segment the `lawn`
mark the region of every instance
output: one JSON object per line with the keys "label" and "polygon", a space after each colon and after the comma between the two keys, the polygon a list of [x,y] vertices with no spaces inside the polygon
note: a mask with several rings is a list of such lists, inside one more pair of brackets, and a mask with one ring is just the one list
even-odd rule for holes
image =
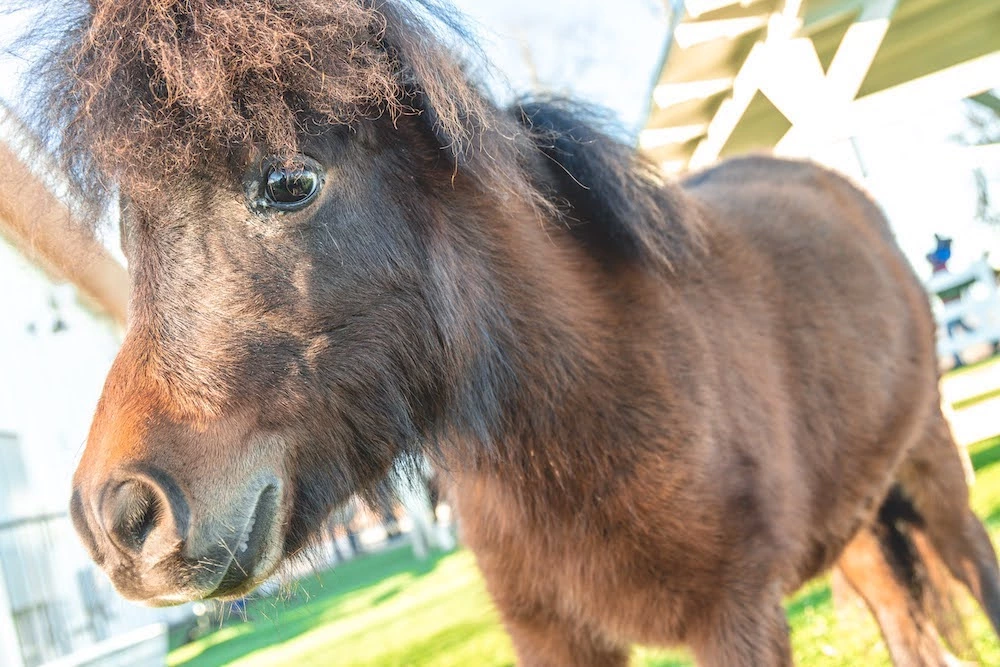
{"label": "lawn", "polygon": [[[306,667],[312,665],[377,666],[494,666],[514,664],[514,655],[509,641],[503,633],[469,551],[436,556],[420,564],[405,546],[350,562],[300,581],[293,594],[252,600],[247,606],[246,619],[228,620],[220,629],[192,643],[175,648],[168,657],[171,667],[193,667],[221,665]],[[824,578],[811,583],[787,602],[796,663],[829,667],[890,664],[874,623],[862,612],[835,613],[828,581]],[[1000,545],[1000,437],[971,448],[978,479],[973,490],[974,508],[987,522],[995,543]],[[985,619],[977,611],[970,614],[968,621],[982,665],[1000,665],[1000,647],[990,634]],[[685,652],[636,648],[632,664],[661,667],[692,664]]]}

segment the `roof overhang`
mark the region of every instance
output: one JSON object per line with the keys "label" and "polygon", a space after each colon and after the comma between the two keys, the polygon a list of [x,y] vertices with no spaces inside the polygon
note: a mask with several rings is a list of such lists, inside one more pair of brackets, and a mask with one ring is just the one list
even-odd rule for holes
{"label": "roof overhang", "polygon": [[780,153],[806,155],[815,143],[848,136],[873,113],[933,99],[960,99],[1000,85],[1000,3],[977,0],[685,0],[655,89],[646,130],[640,136],[640,146],[668,171],[681,171],[706,165],[721,157],[753,150],[774,148]]}
{"label": "roof overhang", "polygon": [[[127,271],[104,247],[91,230],[94,225],[86,225],[75,217],[69,207],[51,191],[50,184],[44,183],[24,161],[24,153],[0,140],[0,234],[31,261],[40,267],[54,280],[71,282],[78,287],[83,298],[93,307],[107,314],[120,325],[124,325],[127,313],[128,287]],[[6,130],[19,133],[20,143],[31,143],[31,139],[5,109],[1,109]],[[36,152],[38,160],[46,160],[44,153]]]}

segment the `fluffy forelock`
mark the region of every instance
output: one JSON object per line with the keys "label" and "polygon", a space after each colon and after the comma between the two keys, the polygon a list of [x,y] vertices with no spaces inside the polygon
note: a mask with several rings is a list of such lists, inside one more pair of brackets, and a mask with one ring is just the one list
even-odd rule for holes
{"label": "fluffy forelock", "polygon": [[432,16],[452,27],[451,15],[434,0],[416,0],[417,7],[380,0],[93,0],[74,28],[64,32],[55,57],[49,60],[45,80],[46,119],[59,136],[59,151],[72,178],[92,194],[101,189],[95,182],[113,183],[131,193],[155,189],[158,182],[172,174],[219,167],[252,146],[277,153],[294,153],[307,121],[344,125],[383,114],[418,113],[412,106],[412,83],[428,107],[433,107],[435,128],[459,155],[475,130],[489,124],[490,107],[469,83],[458,60],[445,48],[428,19]]}

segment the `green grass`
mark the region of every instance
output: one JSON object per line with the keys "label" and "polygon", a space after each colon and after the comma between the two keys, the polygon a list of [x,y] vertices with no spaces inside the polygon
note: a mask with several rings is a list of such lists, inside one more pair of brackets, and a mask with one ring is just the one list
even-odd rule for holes
{"label": "green grass", "polygon": [[[301,581],[293,596],[261,598],[247,604],[247,620],[231,622],[197,641],[174,649],[167,660],[171,667],[208,667],[217,665],[306,667],[311,665],[456,667],[470,665],[489,667],[515,664],[511,645],[500,625],[469,551],[437,556],[418,564],[406,547],[359,559]],[[835,612],[828,580],[823,578],[810,583],[786,603],[797,664],[833,667],[890,665],[875,624],[867,614],[848,609],[848,613]],[[1000,537],[1000,437],[977,444],[970,450],[978,478],[973,490],[973,507],[984,519],[996,544]],[[969,606],[968,624],[982,665],[1000,665],[1000,649],[983,616]],[[636,648],[632,663],[646,667],[674,667],[693,664],[685,652]]]}
{"label": "green grass", "polygon": [[415,561],[408,546],[349,562],[299,582],[292,597],[270,597],[251,601],[247,607],[247,621],[238,620],[199,640],[171,651],[168,666],[237,665],[440,665],[444,667],[483,663],[478,658],[495,654],[500,661],[492,664],[513,664],[513,654],[509,642],[497,626],[496,617],[470,553],[463,551],[448,555],[439,554],[422,563]]}

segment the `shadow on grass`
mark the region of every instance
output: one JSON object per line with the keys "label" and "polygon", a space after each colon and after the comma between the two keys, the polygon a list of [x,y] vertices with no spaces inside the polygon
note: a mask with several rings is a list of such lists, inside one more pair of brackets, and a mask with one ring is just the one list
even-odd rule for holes
{"label": "shadow on grass", "polygon": [[976,471],[980,471],[985,468],[995,463],[1000,462],[1000,438],[993,438],[982,443],[978,443],[970,448],[970,456],[973,467]]}
{"label": "shadow on grass", "polygon": [[382,593],[373,599],[371,605],[375,606],[394,598],[403,590],[403,586],[398,585]]}
{"label": "shadow on grass", "polygon": [[830,604],[832,600],[831,589],[829,585],[822,585],[807,593],[795,597],[786,607],[786,612],[789,622],[793,622],[796,617],[802,614],[808,609]]}
{"label": "shadow on grass", "polygon": [[[235,623],[232,634],[219,641],[214,641],[211,634],[198,641],[206,643],[204,650],[183,661],[172,663],[177,667],[211,667],[229,663],[254,652],[291,639],[329,622],[330,618],[352,593],[371,586],[392,576],[409,574],[416,578],[429,574],[448,553],[433,552],[425,561],[415,561],[408,544],[381,553],[363,556],[299,581],[292,596],[273,595],[247,601],[246,611],[249,621]],[[369,603],[370,607],[377,606],[401,593],[402,586],[396,586],[381,594]]]}

